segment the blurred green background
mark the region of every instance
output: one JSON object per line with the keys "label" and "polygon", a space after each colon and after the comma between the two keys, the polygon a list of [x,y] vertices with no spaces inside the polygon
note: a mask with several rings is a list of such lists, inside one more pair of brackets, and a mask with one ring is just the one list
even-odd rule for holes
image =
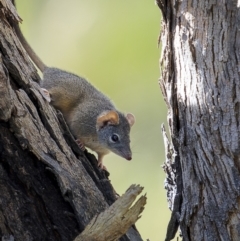
{"label": "blurred green background", "polygon": [[147,195],[147,204],[141,219],[136,224],[144,240],[148,238],[152,241],[164,240],[170,215],[167,205],[165,191],[163,185],[165,175],[161,167],[164,161],[164,149],[160,126],[162,122],[166,123],[166,107],[158,84],[160,51],[157,47],[157,42],[160,29],[160,11],[153,1],[139,0],[124,1],[94,0],[71,0],[67,1],[61,0],[16,0],[18,11],[23,21],[22,28],[24,34],[34,49],[47,65],[60,68],[87,78],[95,86],[111,98],[117,107],[124,112],[132,112],[136,118],[136,123],[132,129],[131,135],[133,156],[133,160],[129,162],[113,154],[106,156],[104,163],[111,174],[110,179],[117,192],[121,195],[132,184],[139,184],[144,186],[144,191]]}

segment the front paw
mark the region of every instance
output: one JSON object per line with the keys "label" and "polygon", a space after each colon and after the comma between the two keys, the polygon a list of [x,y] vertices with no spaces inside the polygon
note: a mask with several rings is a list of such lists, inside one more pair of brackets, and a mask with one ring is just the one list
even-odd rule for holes
{"label": "front paw", "polygon": [[105,165],[104,166],[102,162],[98,162],[98,167],[103,170],[108,171]]}
{"label": "front paw", "polygon": [[81,140],[77,139],[76,142],[82,151],[85,151],[86,149],[84,144]]}

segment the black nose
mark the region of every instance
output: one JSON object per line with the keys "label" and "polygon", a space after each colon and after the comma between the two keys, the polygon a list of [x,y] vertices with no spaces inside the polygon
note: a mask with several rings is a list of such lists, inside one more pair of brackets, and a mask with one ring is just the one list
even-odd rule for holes
{"label": "black nose", "polygon": [[132,157],[130,156],[126,157],[126,159],[130,161],[131,159],[132,161]]}

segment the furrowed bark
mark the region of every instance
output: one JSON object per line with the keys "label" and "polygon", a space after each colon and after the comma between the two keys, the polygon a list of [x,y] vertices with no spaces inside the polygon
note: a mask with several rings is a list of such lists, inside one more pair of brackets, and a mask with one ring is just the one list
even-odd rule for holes
{"label": "furrowed bark", "polygon": [[[239,121],[240,109],[240,88],[239,84],[240,76],[240,33],[239,28],[240,10],[238,1],[185,1],[164,1],[165,5],[159,3],[164,16],[162,23],[161,37],[162,51],[162,56],[160,61],[161,73],[160,85],[168,108],[168,121],[173,149],[177,156],[172,167],[181,178],[176,183],[176,192],[181,191],[181,206],[174,212],[179,214],[178,220],[184,240],[238,240],[240,233],[240,204],[239,200],[240,192],[240,163],[239,159],[240,145],[240,125]],[[168,231],[166,241],[173,238]],[[176,170],[176,165],[180,165],[180,170]],[[172,204],[177,196],[173,196]]]}

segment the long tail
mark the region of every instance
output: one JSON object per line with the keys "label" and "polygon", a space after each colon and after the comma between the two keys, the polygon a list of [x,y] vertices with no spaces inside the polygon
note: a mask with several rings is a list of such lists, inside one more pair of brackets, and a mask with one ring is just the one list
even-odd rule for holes
{"label": "long tail", "polygon": [[19,24],[15,24],[14,27],[17,35],[20,41],[28,54],[32,60],[41,71],[42,73],[46,67],[47,67],[38,56],[34,51],[27,41],[23,35],[19,26]]}

